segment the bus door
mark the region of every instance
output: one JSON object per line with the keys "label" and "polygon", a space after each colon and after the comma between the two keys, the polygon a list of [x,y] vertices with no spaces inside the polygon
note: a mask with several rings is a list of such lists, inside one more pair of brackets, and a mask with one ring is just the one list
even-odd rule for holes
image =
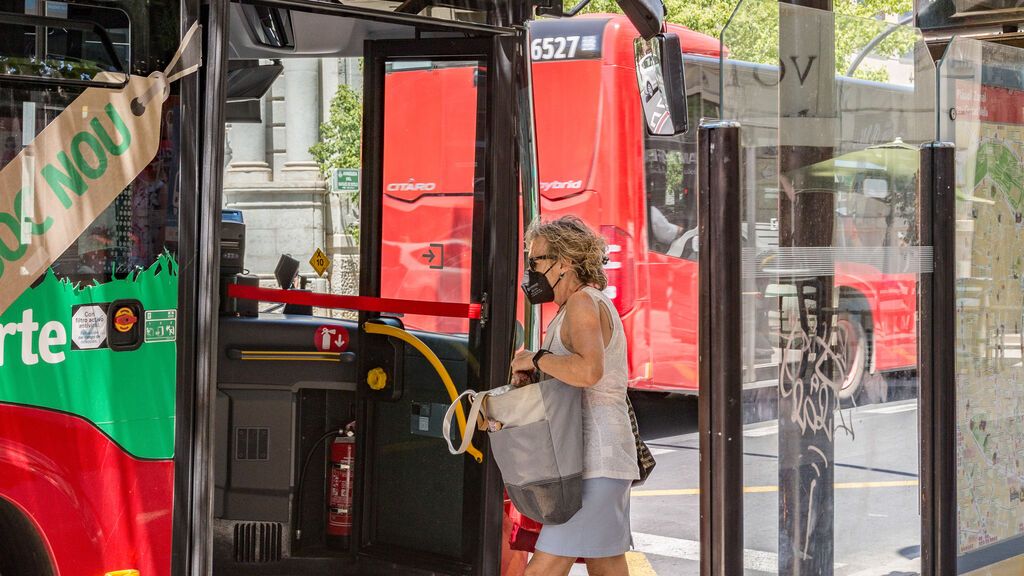
{"label": "bus door", "polygon": [[496,574],[500,563],[501,482],[494,464],[481,453],[482,445],[462,456],[452,456],[440,438],[442,416],[456,390],[482,389],[505,384],[511,350],[518,255],[517,185],[512,56],[519,48],[514,37],[381,42],[368,44],[365,75],[365,103],[363,150],[365,187],[361,223],[361,294],[417,304],[405,315],[360,313],[361,351],[357,363],[357,395],[363,427],[359,468],[362,510],[359,549],[366,555],[391,559],[416,559],[416,565],[448,573]]}
{"label": "bus door", "polygon": [[[228,124],[221,249],[223,300],[217,338],[217,385],[214,413],[213,574],[499,574],[501,557],[502,493],[500,476],[480,437],[469,454],[453,456],[442,438],[442,415],[459,392],[507,383],[512,344],[519,259],[516,94],[529,94],[514,82],[514,62],[522,66],[522,40],[510,29],[400,15],[369,19],[344,7],[300,6],[231,4],[226,119]],[[339,225],[347,210],[335,210],[334,202],[354,203],[359,218]],[[356,190],[324,182],[339,171]],[[362,76],[362,103],[351,83]],[[349,35],[332,45],[339,29]],[[457,210],[440,202],[455,198]]]}

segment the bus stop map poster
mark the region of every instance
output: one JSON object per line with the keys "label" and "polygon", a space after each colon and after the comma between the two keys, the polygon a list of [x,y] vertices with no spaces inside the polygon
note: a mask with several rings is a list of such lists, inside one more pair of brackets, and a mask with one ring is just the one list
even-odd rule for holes
{"label": "bus stop map poster", "polygon": [[1024,156],[1024,91],[957,80],[956,85],[956,124],[958,193],[956,254],[957,302],[957,477],[960,573],[983,574],[1021,573],[1020,554],[1024,539],[1024,343],[1021,339],[1024,317],[1024,177],[1021,161]]}

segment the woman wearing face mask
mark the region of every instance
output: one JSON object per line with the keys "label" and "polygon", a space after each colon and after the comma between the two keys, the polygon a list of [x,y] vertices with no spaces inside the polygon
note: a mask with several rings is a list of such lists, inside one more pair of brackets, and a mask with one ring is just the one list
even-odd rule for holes
{"label": "woman wearing face mask", "polygon": [[520,377],[539,371],[570,386],[582,387],[583,446],[583,507],[565,524],[544,526],[537,541],[535,553],[526,570],[526,576],[567,575],[576,558],[585,558],[589,575],[628,575],[625,553],[630,547],[629,498],[631,482],[639,477],[636,450],[626,404],[627,376],[626,341],[622,325],[610,300],[602,292],[608,281],[603,270],[606,243],[577,217],[569,216],[547,222],[535,221],[526,232],[529,258],[526,279],[522,285],[531,305],[554,301],[560,308],[547,327],[545,347],[537,351],[523,350],[515,355],[511,368]]}

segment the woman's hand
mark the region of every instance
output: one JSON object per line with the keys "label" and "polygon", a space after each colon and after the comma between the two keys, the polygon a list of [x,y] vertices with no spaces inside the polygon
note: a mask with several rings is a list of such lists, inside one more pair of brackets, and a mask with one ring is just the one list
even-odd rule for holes
{"label": "woman's hand", "polygon": [[496,432],[502,429],[502,423],[497,421],[491,420],[486,419],[478,415],[477,426],[478,430],[483,431],[492,432]]}
{"label": "woman's hand", "polygon": [[519,387],[523,386],[532,382],[532,376],[530,373],[522,372],[513,372],[510,382],[514,387]]}
{"label": "woman's hand", "polygon": [[515,354],[512,361],[512,372],[516,374],[520,373],[531,374],[536,370],[533,364],[533,358],[536,353],[537,352],[523,349]]}

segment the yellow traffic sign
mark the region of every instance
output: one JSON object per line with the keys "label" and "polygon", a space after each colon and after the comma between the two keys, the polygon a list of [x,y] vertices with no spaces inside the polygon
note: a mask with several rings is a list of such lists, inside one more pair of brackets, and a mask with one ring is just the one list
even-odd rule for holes
{"label": "yellow traffic sign", "polygon": [[330,266],[331,262],[325,253],[318,247],[309,261],[310,264],[320,277],[323,277],[325,273]]}

